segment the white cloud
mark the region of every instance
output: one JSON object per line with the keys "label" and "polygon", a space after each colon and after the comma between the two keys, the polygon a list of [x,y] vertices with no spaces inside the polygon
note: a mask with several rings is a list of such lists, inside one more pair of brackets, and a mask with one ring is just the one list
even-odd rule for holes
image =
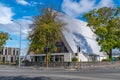
{"label": "white cloud", "polygon": [[2,4],[0,4],[0,24],[6,24],[11,23],[12,16],[14,15],[14,14],[11,9],[12,8],[7,7]]}
{"label": "white cloud", "polygon": [[31,6],[34,6],[39,5],[37,4],[39,3],[32,1],[30,2]]}
{"label": "white cloud", "polygon": [[[13,22],[11,21],[14,14],[15,13],[13,13],[11,8],[6,6],[2,4],[0,4],[0,10],[1,8],[0,13],[0,31],[6,32],[11,36],[12,40],[8,40],[6,46],[11,47],[19,47],[19,43],[20,31],[20,25],[18,25],[21,24],[22,32],[21,30],[22,34],[21,36],[22,36],[21,42],[23,42],[21,44],[23,49],[24,48],[28,48],[28,43],[27,39],[29,27],[29,23],[30,24],[33,22],[29,19],[27,19],[31,17],[24,17],[23,19],[15,20],[17,22]],[[18,24],[16,23],[20,23]]]}
{"label": "white cloud", "polygon": [[28,36],[28,32],[30,29],[29,30],[29,25],[32,24],[32,21],[27,19],[21,19],[17,21],[21,24],[22,36],[23,38],[27,38]]}
{"label": "white cloud", "polygon": [[15,30],[14,31],[13,34],[15,35],[16,34],[18,37],[20,33],[20,25],[21,25],[21,36],[22,36],[22,38],[24,40],[24,39],[27,39],[28,36],[28,32],[30,29],[29,29],[29,26],[32,22],[30,20],[26,20],[26,19],[20,19],[20,20],[17,20],[18,23],[20,23],[20,25],[15,22],[13,23],[15,28],[14,28]]}
{"label": "white cloud", "polygon": [[[0,3],[0,31],[6,32],[11,36],[12,40],[8,40],[6,46],[9,47],[19,47],[19,43],[20,31],[20,25],[18,25],[21,24],[22,32],[21,30],[22,34],[21,37],[22,37],[21,41],[21,45],[22,49],[27,48],[28,48],[28,44],[27,35],[28,37],[29,24],[33,23],[32,22],[29,18],[31,17],[25,16],[27,17],[23,17],[23,19],[15,20],[17,22],[14,22],[10,21],[14,18],[12,18],[14,14],[14,12],[12,12],[12,8],[8,7],[3,4]],[[27,53],[25,52],[24,51],[24,50],[23,49],[22,53]],[[18,24],[16,23],[20,23]]]}
{"label": "white cloud", "polygon": [[24,5],[29,5],[29,3],[27,1],[23,0],[16,0],[17,2],[18,3]]}
{"label": "white cloud", "polygon": [[95,0],[82,0],[78,2],[71,0],[64,0],[62,6],[62,10],[67,14],[74,17],[77,17],[78,15],[88,11],[92,9],[95,3]]}
{"label": "white cloud", "polygon": [[37,7],[45,5],[45,4],[41,2],[31,1],[30,4],[30,6],[36,6]]}
{"label": "white cloud", "polygon": [[105,7],[110,7],[114,6],[114,1],[112,0],[102,0],[98,3],[96,5],[96,0],[81,0],[78,2],[77,2],[73,0],[64,0],[62,4],[62,10],[68,15],[75,17],[77,17],[84,13],[89,11],[93,9],[94,8],[98,8],[103,7],[107,6]]}
{"label": "white cloud", "polygon": [[12,40],[8,41],[6,46],[13,47],[19,47],[19,43],[20,31],[20,24],[21,26],[21,33],[22,31],[21,35],[21,39],[22,45],[21,43],[23,49],[24,48],[28,47],[28,41],[27,40],[29,28],[29,24],[33,23],[32,22],[32,21],[24,19],[21,19],[17,20],[8,24],[0,24],[0,30],[8,33],[12,38]]}
{"label": "white cloud", "polygon": [[104,7],[114,7],[115,5],[113,0],[101,0],[98,5],[97,8]]}

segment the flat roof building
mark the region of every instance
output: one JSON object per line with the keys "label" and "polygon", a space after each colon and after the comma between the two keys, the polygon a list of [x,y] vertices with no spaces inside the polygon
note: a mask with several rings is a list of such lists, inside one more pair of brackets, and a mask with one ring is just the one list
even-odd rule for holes
{"label": "flat roof building", "polygon": [[19,48],[5,47],[4,48],[0,50],[0,62],[5,63],[7,62],[12,63],[16,61],[17,59],[18,61],[19,55],[19,51],[20,49]]}

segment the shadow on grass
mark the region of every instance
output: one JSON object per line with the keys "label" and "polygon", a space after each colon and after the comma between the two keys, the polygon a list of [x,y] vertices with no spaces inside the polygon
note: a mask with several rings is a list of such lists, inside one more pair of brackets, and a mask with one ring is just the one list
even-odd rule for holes
{"label": "shadow on grass", "polygon": [[18,76],[11,76],[5,77],[7,76],[2,76],[1,75],[0,80],[53,80],[51,78],[47,77],[32,77],[34,78],[30,77]]}

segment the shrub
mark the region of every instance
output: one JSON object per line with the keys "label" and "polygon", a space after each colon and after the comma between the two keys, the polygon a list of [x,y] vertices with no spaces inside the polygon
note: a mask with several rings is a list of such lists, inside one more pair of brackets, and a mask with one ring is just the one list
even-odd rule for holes
{"label": "shrub", "polygon": [[120,56],[115,58],[117,62],[118,61],[120,60]]}
{"label": "shrub", "polygon": [[102,59],[102,61],[110,61],[112,60],[108,58],[106,59]]}
{"label": "shrub", "polygon": [[5,64],[9,64],[11,62],[7,61],[6,60]]}
{"label": "shrub", "polygon": [[120,60],[120,56],[119,55],[118,60]]}
{"label": "shrub", "polygon": [[0,64],[3,64],[2,60],[1,62],[0,60]]}
{"label": "shrub", "polygon": [[78,58],[74,57],[72,59],[73,63],[74,62],[78,61]]}

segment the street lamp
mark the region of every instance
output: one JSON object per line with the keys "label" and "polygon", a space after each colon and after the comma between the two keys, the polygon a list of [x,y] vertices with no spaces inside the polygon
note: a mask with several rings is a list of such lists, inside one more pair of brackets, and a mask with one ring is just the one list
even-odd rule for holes
{"label": "street lamp", "polygon": [[19,50],[20,48],[19,53],[19,59],[18,66],[20,69],[21,60],[20,60],[21,48],[21,24],[14,20],[10,20],[13,22],[17,23],[19,26],[20,32],[19,45]]}
{"label": "street lamp", "polygon": [[81,49],[79,43],[79,42],[74,39],[74,41],[76,45],[77,49],[77,53],[74,55],[77,56],[78,60],[78,61],[77,64],[78,62],[77,66],[78,70],[80,69],[80,53]]}

